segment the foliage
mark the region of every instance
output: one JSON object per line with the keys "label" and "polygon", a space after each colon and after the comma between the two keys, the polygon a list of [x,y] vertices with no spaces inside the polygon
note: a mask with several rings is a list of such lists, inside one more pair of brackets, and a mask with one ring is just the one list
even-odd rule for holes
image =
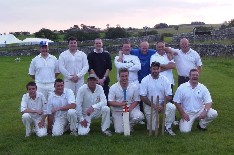
{"label": "foliage", "polygon": [[138,38],[140,36],[145,36],[146,34],[149,35],[158,35],[158,31],[156,30],[149,30],[145,32],[141,31],[138,31],[138,36],[137,34]]}
{"label": "foliage", "polygon": [[125,29],[120,27],[116,27],[116,28],[111,27],[110,29],[109,27],[105,33],[105,38],[110,39],[121,38],[125,38],[129,37],[129,35]]}
{"label": "foliage", "polygon": [[191,22],[191,25],[205,25],[205,23],[204,22],[196,21],[195,22]]}
{"label": "foliage", "polygon": [[231,19],[229,22],[225,23],[220,26],[220,29],[231,28],[229,27],[234,27],[234,19]]}
{"label": "foliage", "polygon": [[93,31],[91,32],[87,32],[79,30],[80,31],[70,31],[66,33],[64,38],[66,41],[69,37],[73,36],[76,37],[78,41],[93,40],[97,38],[100,38],[100,33],[98,32]]}
{"label": "foliage", "polygon": [[156,24],[154,27],[155,29],[168,28],[168,25],[165,23],[158,23],[160,24]]}
{"label": "foliage", "polygon": [[35,33],[35,37],[41,38],[45,38],[55,41],[59,40],[58,39],[58,35],[49,29],[42,28],[42,29]]}

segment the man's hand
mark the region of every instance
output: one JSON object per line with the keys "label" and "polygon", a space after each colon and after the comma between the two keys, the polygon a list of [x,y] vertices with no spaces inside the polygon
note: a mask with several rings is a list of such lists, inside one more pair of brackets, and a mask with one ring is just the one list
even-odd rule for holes
{"label": "man's hand", "polygon": [[77,83],[79,78],[78,77],[77,75],[72,75],[71,81],[74,81],[72,82]]}
{"label": "man's hand", "polygon": [[103,79],[99,79],[97,83],[102,86],[104,85],[104,81],[106,80]]}
{"label": "man's hand", "polygon": [[88,123],[86,119],[84,119],[84,120],[80,122],[81,126],[87,128]]}
{"label": "man's hand", "polygon": [[91,105],[87,110],[86,114],[89,116],[94,112],[94,109]]}
{"label": "man's hand", "polygon": [[36,113],[39,115],[42,115],[43,113],[43,111],[42,110],[38,110]]}
{"label": "man's hand", "polygon": [[189,115],[185,113],[182,115],[182,118],[183,120],[188,122],[189,121],[190,121]]}
{"label": "man's hand", "polygon": [[207,111],[203,110],[203,112],[199,115],[199,119],[204,119],[207,115]]}
{"label": "man's hand", "polygon": [[41,120],[38,124],[39,128],[44,128],[45,127],[45,123],[44,120]]}
{"label": "man's hand", "polygon": [[52,113],[54,113],[62,109],[59,107],[56,108],[53,108],[52,111]]}

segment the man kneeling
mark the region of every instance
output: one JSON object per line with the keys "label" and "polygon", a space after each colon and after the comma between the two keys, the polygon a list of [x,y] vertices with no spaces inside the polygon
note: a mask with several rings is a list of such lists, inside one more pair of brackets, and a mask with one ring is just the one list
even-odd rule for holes
{"label": "man kneeling", "polygon": [[107,105],[107,101],[102,86],[97,84],[97,76],[94,74],[90,74],[88,78],[88,82],[79,88],[77,95],[76,102],[77,106],[76,110],[77,110],[78,117],[80,121],[78,127],[78,134],[81,135],[86,135],[89,133],[90,129],[91,120],[94,118],[98,118],[102,117],[101,128],[103,134],[107,136],[111,136],[111,132],[107,129],[110,127],[110,109]]}
{"label": "man kneeling", "polygon": [[[123,123],[123,106],[127,105],[128,108],[129,106],[129,120],[131,128],[131,131],[133,131],[133,125],[134,125],[140,122],[144,119],[144,116],[140,109],[138,105],[139,101],[140,101],[139,90],[138,86],[133,83],[129,83],[128,76],[129,78],[129,73],[128,69],[124,68],[120,68],[122,69],[119,69],[119,82],[115,83],[110,88],[108,99],[110,107],[111,105],[113,120],[114,118],[114,124],[115,132],[118,133],[122,133],[124,132]],[[126,94],[125,95],[124,90],[126,90]]]}
{"label": "man kneeling", "polygon": [[31,123],[32,125],[33,123],[35,132],[38,137],[46,136],[47,134],[47,130],[45,125],[46,111],[46,100],[42,93],[37,92],[37,87],[35,82],[29,82],[26,86],[28,93],[24,94],[22,98],[21,105],[22,121],[26,128],[26,137],[30,136],[31,132]]}
{"label": "man kneeling", "polygon": [[53,93],[49,96],[48,101],[48,112],[47,110],[48,115],[52,116],[54,117],[54,121],[52,131],[52,136],[59,136],[63,134],[67,129],[67,127],[70,123],[70,128],[72,136],[73,135],[77,135],[76,132],[76,125],[77,121],[76,110],[75,111],[76,106],[75,102],[75,98],[74,94],[71,89],[68,89],[64,88],[64,81],[61,79],[56,79],[54,85],[55,89]]}

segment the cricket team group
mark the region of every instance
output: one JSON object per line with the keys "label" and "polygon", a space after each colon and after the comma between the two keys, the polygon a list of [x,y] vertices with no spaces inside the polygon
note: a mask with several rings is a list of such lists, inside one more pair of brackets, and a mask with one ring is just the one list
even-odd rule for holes
{"label": "cricket team group", "polygon": [[[129,40],[124,41],[121,49],[113,61],[116,68],[117,82],[109,87],[110,80],[109,75],[112,69],[112,61],[110,53],[104,50],[102,40],[98,38],[94,40],[94,50],[86,55],[85,53],[77,49],[77,39],[71,36],[68,40],[68,49],[60,54],[58,59],[49,53],[48,41],[40,41],[39,55],[32,59],[29,68],[29,74],[34,80],[26,84],[27,93],[23,95],[20,109],[22,116],[22,121],[26,129],[26,138],[34,132],[39,138],[47,135],[60,136],[69,131],[71,135],[86,135],[90,132],[91,124],[94,119],[101,119],[101,132],[107,136],[111,136],[110,125],[112,121],[114,128],[114,132],[120,134],[124,132],[123,107],[127,108],[129,112],[129,121],[130,131],[134,133],[134,125],[139,124],[146,124],[147,130],[155,131],[160,125],[156,114],[160,113],[164,116],[163,130],[168,134],[172,136],[176,135],[172,129],[172,125],[175,124],[175,114],[177,109],[180,115],[179,119],[179,131],[185,133],[190,132],[195,121],[197,129],[203,131],[207,131],[207,125],[215,119],[218,115],[217,111],[212,108],[212,101],[210,93],[206,86],[198,82],[202,67],[202,62],[198,53],[189,47],[189,41],[185,38],[180,40],[180,49],[175,49],[170,47],[166,47],[163,41],[156,42],[156,50],[149,48],[149,43],[145,41],[140,43],[139,48],[133,49]],[[173,93],[174,81],[172,69],[176,69],[178,74],[178,88]],[[86,73],[88,73],[87,79],[83,79]],[[63,79],[57,78],[62,73]]]}

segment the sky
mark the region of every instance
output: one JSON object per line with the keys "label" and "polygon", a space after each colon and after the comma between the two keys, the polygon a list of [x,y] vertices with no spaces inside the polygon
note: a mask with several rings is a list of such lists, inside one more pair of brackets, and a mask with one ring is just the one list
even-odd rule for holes
{"label": "sky", "polygon": [[97,1],[91,0],[0,0],[0,34],[4,33],[26,31],[33,33],[38,31],[42,28],[46,28],[52,30],[65,30],[76,25],[80,26],[82,24],[93,26],[103,29],[105,29],[108,23],[111,27],[116,27],[117,24],[125,28],[131,27],[136,28],[142,28],[145,26],[152,27],[159,23],[165,23],[169,25],[189,24],[193,21],[199,21],[204,22],[207,24],[220,24],[226,21],[229,21],[234,18],[234,4],[233,0],[95,0]]}

